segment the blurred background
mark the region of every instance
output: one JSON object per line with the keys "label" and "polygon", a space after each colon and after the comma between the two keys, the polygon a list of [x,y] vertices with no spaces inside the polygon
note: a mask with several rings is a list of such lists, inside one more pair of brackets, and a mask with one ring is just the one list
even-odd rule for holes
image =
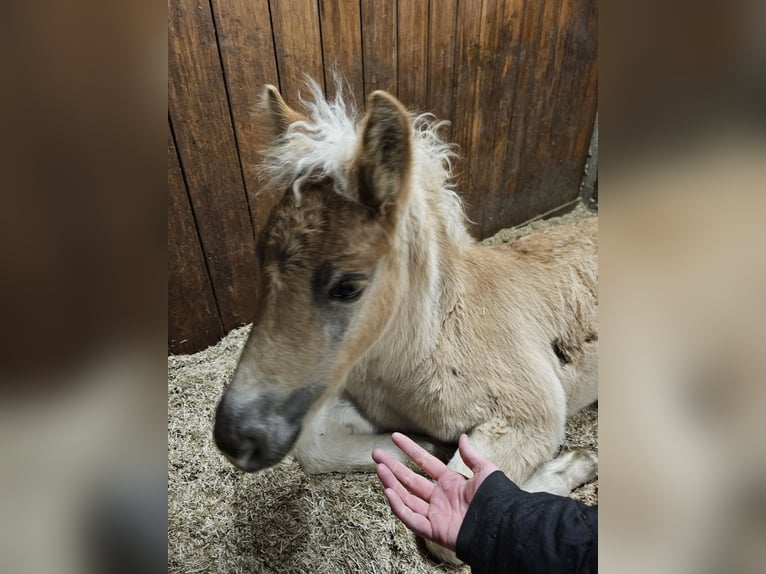
{"label": "blurred background", "polygon": [[166,390],[166,186],[163,141],[166,112],[167,12],[163,6],[148,2],[11,2],[4,3],[2,65],[4,72],[0,111],[0,221],[0,297],[2,301],[0,350],[0,573],[154,572],[166,570]]}
{"label": "blurred background", "polygon": [[[598,100],[587,98],[581,75],[551,85],[538,77],[556,61],[527,53],[526,68],[510,71],[529,83],[539,108],[520,108],[492,125],[494,114],[516,95],[494,81],[515,59],[490,60],[466,43],[441,64],[458,76],[478,69],[481,82],[460,109],[449,103],[455,139],[464,146],[486,125],[501,136],[528,113],[543,119],[555,108],[562,120],[599,115],[598,173],[601,265],[600,453],[601,563],[604,572],[763,572],[766,532],[765,388],[760,363],[764,337],[766,141],[765,10],[763,2],[683,2],[599,3]],[[127,3],[11,1],[6,9],[3,61],[0,238],[2,312],[0,430],[0,572],[165,571],[166,414],[166,358],[168,350],[169,193],[173,163],[166,164],[163,140],[184,160],[173,111],[177,83],[167,57],[182,57],[171,42],[181,1],[163,7],[142,1]],[[522,4],[482,1],[478,13],[459,0],[451,13],[432,0],[427,8],[432,18],[448,15],[499,42],[505,32],[510,42],[527,32],[530,46],[546,45],[570,14],[579,30],[580,3],[543,3],[557,15],[555,27],[494,27],[491,8],[510,14]],[[358,75],[363,89],[395,85],[401,98],[423,92],[407,73],[386,76],[383,62]],[[503,138],[503,154],[489,163],[502,171],[480,171],[487,184],[513,181],[517,138]],[[229,3],[211,1],[189,7],[198,19],[219,17],[218,35],[225,34]],[[522,191],[512,201],[493,194],[492,213],[523,214]],[[292,30],[299,26],[291,11],[280,20],[278,10],[290,4],[274,1],[270,24]],[[538,149],[551,154],[560,132],[548,125]],[[431,87],[422,106],[437,110],[442,92]],[[288,102],[295,103],[289,77],[279,77]],[[524,182],[549,177],[542,162]],[[557,98],[568,90],[576,95],[568,109]],[[316,14],[329,14],[335,3],[317,2]],[[226,72],[228,54],[223,45],[217,65]],[[412,70],[422,70],[421,54],[413,57]],[[579,45],[578,37],[566,35],[564,45]],[[279,50],[267,65],[281,66]],[[414,6],[399,0],[400,14]],[[321,34],[326,54],[332,38]],[[485,212],[481,225],[496,225]],[[462,178],[477,171],[464,165]],[[244,117],[232,107],[234,122]],[[406,21],[423,24],[416,14]]]}
{"label": "blurred background", "polygon": [[766,388],[759,349],[764,343],[766,264],[765,212],[766,200],[766,2],[654,2],[618,2],[600,5],[600,299],[600,564],[604,572],[762,572],[766,566],[766,452],[762,442],[766,429]]}

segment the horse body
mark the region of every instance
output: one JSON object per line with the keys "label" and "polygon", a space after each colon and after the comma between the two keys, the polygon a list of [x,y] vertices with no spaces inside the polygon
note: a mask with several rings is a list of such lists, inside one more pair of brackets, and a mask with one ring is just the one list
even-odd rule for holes
{"label": "horse body", "polygon": [[[412,118],[393,96],[377,91],[369,97],[367,114],[358,122],[340,95],[329,103],[314,84],[307,116],[288,108],[274,87],[267,88],[264,101],[277,137],[264,156],[264,169],[283,196],[260,235],[257,248],[261,267],[256,320],[233,377],[217,408],[214,435],[219,448],[237,465],[250,472],[275,464],[291,451],[309,473],[373,469],[372,448],[392,449],[389,432],[396,430],[454,443],[464,431],[478,450],[525,488],[564,493],[595,475],[595,459],[570,452],[551,460],[562,442],[566,417],[597,399],[597,305],[596,220],[588,219],[571,226],[556,227],[497,247],[479,246],[467,233],[460,201],[450,186],[451,149],[436,136],[438,126],[423,116]],[[448,466],[470,475],[456,452]],[[442,558],[454,561],[454,556],[433,548]]]}
{"label": "horse body", "polygon": [[[560,440],[565,414],[572,414],[596,399],[595,248],[595,220],[586,220],[576,225],[553,229],[518,241],[510,246],[472,246],[460,253],[452,249],[436,268],[439,278],[428,277],[429,265],[409,271],[423,274],[406,294],[406,300],[384,334],[352,370],[344,388],[350,398],[377,427],[395,430],[406,428],[451,443],[461,434],[488,420],[499,417],[518,425],[547,418],[554,437]],[[435,295],[416,285],[436,284]],[[415,260],[428,261],[428,255]]]}
{"label": "horse body", "polygon": [[[456,442],[461,433],[468,432],[474,445],[518,483],[524,485],[541,464],[551,459],[562,442],[566,417],[597,400],[596,247],[596,219],[587,219],[572,225],[553,228],[502,246],[465,245],[444,247],[449,239],[415,243],[423,252],[407,258],[409,278],[397,311],[381,337],[353,367],[343,387],[343,395],[375,431],[400,431],[429,436],[444,442]],[[363,423],[357,433],[346,419],[340,433],[334,433],[323,424],[316,429],[309,423],[295,453],[308,473],[371,468],[369,445],[387,446],[387,434],[381,442],[363,443],[356,461],[348,453],[355,452],[352,443],[371,431]],[[323,438],[329,434],[339,445],[332,449]],[[457,458],[452,466],[464,472]],[[423,221],[420,213],[413,219]]]}

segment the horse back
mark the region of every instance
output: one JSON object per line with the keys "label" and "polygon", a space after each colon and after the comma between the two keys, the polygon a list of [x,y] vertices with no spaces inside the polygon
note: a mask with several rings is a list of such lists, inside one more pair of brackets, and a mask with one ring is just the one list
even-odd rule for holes
{"label": "horse back", "polygon": [[501,342],[496,354],[515,353],[549,364],[556,373],[564,389],[570,414],[595,399],[597,382],[598,304],[597,218],[587,218],[568,225],[561,225],[528,235],[504,245],[477,248],[471,263],[468,281],[477,304],[489,310],[475,323],[477,330],[487,333],[481,337],[484,341]]}

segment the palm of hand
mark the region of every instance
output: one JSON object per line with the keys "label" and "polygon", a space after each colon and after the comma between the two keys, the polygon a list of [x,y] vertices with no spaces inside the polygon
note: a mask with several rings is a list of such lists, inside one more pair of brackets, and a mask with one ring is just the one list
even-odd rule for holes
{"label": "palm of hand", "polygon": [[444,474],[437,482],[430,499],[427,517],[431,525],[432,531],[431,539],[435,542],[453,550],[464,518],[472,500],[479,486],[486,476],[478,475],[468,479],[457,473]]}
{"label": "palm of hand", "polygon": [[377,468],[378,476],[386,488],[385,494],[394,512],[406,526],[417,534],[448,548],[454,550],[460,528],[471,502],[483,480],[498,468],[482,458],[470,447],[466,436],[460,438],[460,453],[464,461],[474,473],[473,477],[467,478],[449,468],[405,436],[395,432],[391,440],[437,483],[434,483],[412,471],[384,450],[373,451],[373,459],[379,463]]}

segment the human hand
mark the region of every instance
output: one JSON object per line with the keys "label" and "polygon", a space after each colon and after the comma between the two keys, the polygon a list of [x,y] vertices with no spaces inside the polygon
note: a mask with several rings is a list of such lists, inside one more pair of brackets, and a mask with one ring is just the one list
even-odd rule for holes
{"label": "human hand", "polygon": [[423,537],[454,551],[459,531],[468,508],[481,483],[498,468],[490,462],[482,458],[471,446],[465,433],[459,438],[459,452],[464,462],[474,473],[472,478],[467,478],[451,469],[401,433],[393,433],[392,440],[396,445],[437,483],[432,482],[424,477],[415,473],[383,449],[375,449],[372,454],[378,476],[385,488],[385,495],[394,513],[410,530]]}

